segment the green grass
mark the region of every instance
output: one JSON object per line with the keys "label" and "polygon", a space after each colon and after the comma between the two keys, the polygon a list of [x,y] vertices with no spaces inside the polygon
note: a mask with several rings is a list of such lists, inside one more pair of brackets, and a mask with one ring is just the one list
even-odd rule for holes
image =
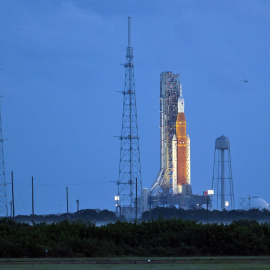
{"label": "green grass", "polygon": [[166,270],[170,269],[175,270],[173,269],[194,270],[229,270],[227,269],[234,270],[255,270],[270,269],[268,264],[261,265],[261,264],[252,265],[248,264],[228,264],[224,265],[216,264],[206,264],[202,265],[198,264],[190,264],[184,265],[184,264],[180,266],[175,264],[157,265],[159,264],[147,265],[89,265],[85,264],[71,265],[63,265],[65,264],[59,265],[52,264],[42,265],[34,265],[28,264],[22,265],[9,264],[5,265],[0,265],[0,269],[11,270],[27,269],[28,270],[48,270],[52,269],[59,270],[80,270],[91,269],[96,270],[107,269],[114,270],[121,269],[134,270],[143,269],[147,270],[153,269]]}
{"label": "green grass", "polygon": [[[60,270],[78,270],[91,269],[95,270],[108,269],[112,270],[121,269],[133,270],[146,269],[156,269],[160,270],[164,269],[199,270],[249,270],[255,270],[270,269],[270,257],[195,257],[183,258],[183,263],[170,263],[173,259],[178,260],[181,258],[162,258],[160,257],[156,258],[150,258],[152,261],[164,261],[169,260],[168,264],[147,263],[149,258],[93,258],[71,259],[46,259],[21,259],[0,259],[0,270],[17,270],[21,269],[34,270],[47,270],[51,269]],[[105,261],[111,260],[112,262],[116,260],[121,261],[121,260],[132,261],[138,260],[137,264],[124,263],[122,264],[91,264],[91,261]],[[147,262],[146,264],[139,263],[139,261]]]}

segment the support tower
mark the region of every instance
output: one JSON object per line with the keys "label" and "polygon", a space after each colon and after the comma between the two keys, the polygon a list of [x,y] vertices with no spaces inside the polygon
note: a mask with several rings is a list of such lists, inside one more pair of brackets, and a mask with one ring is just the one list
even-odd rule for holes
{"label": "support tower", "polygon": [[214,200],[213,204],[214,208],[221,210],[226,209],[235,209],[234,196],[233,185],[232,172],[230,150],[230,141],[227,136],[222,135],[216,139],[215,144],[214,163],[213,167],[212,186],[213,191],[214,189],[214,194],[213,198]]}
{"label": "support tower", "polygon": [[[125,70],[125,83],[124,90],[122,93],[124,98],[123,101],[122,130],[120,138],[121,142],[119,172],[119,177],[117,182],[118,188],[118,198],[116,211],[124,215],[128,218],[134,218],[136,210],[136,178],[137,180],[137,188],[138,194],[141,194],[142,188],[140,154],[138,130],[137,115],[136,101],[134,76],[133,53],[133,49],[131,46],[131,17],[128,17],[128,46],[126,49],[126,63],[124,64]],[[138,213],[140,213],[140,201],[138,201]]]}
{"label": "support tower", "polygon": [[176,123],[178,112],[178,101],[180,94],[180,74],[174,74],[170,72],[162,72],[160,75],[160,142],[160,170],[150,190],[151,196],[154,197],[162,197],[161,200],[165,200],[171,193],[173,170],[172,142],[173,137],[176,132]]}
{"label": "support tower", "polygon": [[[3,143],[4,141],[2,133],[2,129],[1,110],[1,105],[0,107],[0,216],[8,216],[7,196],[6,189],[5,171],[4,156]],[[2,97],[1,95],[0,99]]]}

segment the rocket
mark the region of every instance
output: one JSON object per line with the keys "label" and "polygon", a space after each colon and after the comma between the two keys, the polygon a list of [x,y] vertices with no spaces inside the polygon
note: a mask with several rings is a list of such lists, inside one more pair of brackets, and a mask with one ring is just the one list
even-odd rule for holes
{"label": "rocket", "polygon": [[182,185],[190,185],[190,139],[186,132],[186,121],[184,111],[184,99],[182,95],[182,88],[180,84],[180,95],[178,101],[178,113],[176,123],[176,134],[174,134],[172,141],[172,165],[173,169],[172,178],[172,186],[173,194],[177,194],[182,193]]}

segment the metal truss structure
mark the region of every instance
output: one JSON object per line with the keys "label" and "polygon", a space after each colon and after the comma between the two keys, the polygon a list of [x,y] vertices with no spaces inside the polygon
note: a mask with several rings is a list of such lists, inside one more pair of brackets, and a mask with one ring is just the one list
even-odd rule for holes
{"label": "metal truss structure", "polygon": [[214,189],[213,202],[213,207],[220,210],[229,209],[235,209],[234,195],[233,184],[232,171],[230,149],[230,140],[226,137],[222,135],[216,139],[215,144],[214,162],[213,166],[212,187],[213,191]]}
{"label": "metal truss structure", "polygon": [[178,111],[178,100],[180,93],[180,74],[174,74],[171,72],[162,72],[160,76],[160,152],[161,159],[160,162],[160,170],[150,190],[150,196],[157,199],[166,201],[168,197],[171,193],[172,183],[172,173],[173,169],[172,162],[172,140],[173,136],[176,132],[176,122]]}
{"label": "metal truss structure", "polygon": [[3,143],[4,141],[2,133],[2,127],[1,110],[1,106],[0,108],[0,216],[8,216],[8,210],[7,199],[6,186],[5,171],[4,154]]}
{"label": "metal truss structure", "polygon": [[131,18],[128,16],[128,46],[126,50],[126,63],[124,64],[125,70],[125,83],[124,90],[122,93],[124,97],[123,102],[122,129],[120,138],[121,142],[119,172],[119,177],[117,182],[118,188],[118,192],[116,210],[122,213],[128,218],[135,218],[136,204],[138,207],[137,209],[140,213],[140,201],[136,201],[137,190],[141,196],[142,186],[140,154],[137,115],[136,100],[135,89],[133,56],[133,47],[131,47]]}

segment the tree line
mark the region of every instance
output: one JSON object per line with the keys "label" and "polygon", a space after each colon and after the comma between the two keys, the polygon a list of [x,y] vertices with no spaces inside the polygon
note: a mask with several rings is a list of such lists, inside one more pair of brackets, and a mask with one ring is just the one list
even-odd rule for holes
{"label": "tree line", "polygon": [[82,221],[96,223],[103,223],[103,224],[111,222],[122,221],[126,221],[125,217],[121,215],[121,218],[117,217],[114,212],[107,210],[85,209],[72,213],[63,213],[59,214],[41,215],[19,215],[15,217],[15,221],[29,223],[34,222],[38,223],[43,222],[49,223],[65,221],[65,220],[74,221]]}
{"label": "tree line", "polygon": [[202,222],[219,223],[228,223],[233,221],[242,220],[256,220],[260,222],[270,222],[270,211],[266,210],[251,209],[247,211],[238,209],[239,210],[234,210],[226,211],[228,210],[218,211],[219,210],[208,211],[205,209],[188,209],[188,210],[173,208],[158,207],[151,210],[152,211],[147,211],[142,214],[142,220],[146,221],[149,220],[156,220],[162,217],[167,219],[170,218],[178,218],[186,220],[194,220]]}
{"label": "tree line", "polygon": [[189,220],[160,218],[156,220],[144,221],[138,223],[117,221],[116,223],[101,226],[97,226],[93,223],[64,221],[50,224],[40,223],[29,224],[16,222],[9,219],[0,219],[0,257],[4,258],[19,257],[100,257],[127,256],[218,256],[245,255],[250,256],[270,254],[270,227],[268,223],[260,223],[256,221],[235,221],[229,224],[205,224]]}
{"label": "tree line", "polygon": [[[185,220],[195,220],[199,222],[221,223],[226,223],[239,220],[256,220],[260,222],[270,222],[270,211],[266,210],[261,211],[257,209],[252,209],[248,211],[244,210],[218,211],[219,210],[208,211],[205,209],[192,209],[186,210],[182,209],[161,207],[155,208],[150,211],[145,211],[142,215],[140,219],[142,221],[152,220],[156,220],[162,217],[167,219],[174,218],[179,218]],[[21,215],[16,216],[15,220],[19,222],[40,222],[47,222],[45,223],[60,222],[65,220],[74,221],[83,221],[88,222],[105,224],[106,223],[111,223],[119,221],[127,221],[123,214],[121,217],[117,217],[114,212],[107,210],[84,209],[74,213],[65,214],[37,215],[33,216]]]}

